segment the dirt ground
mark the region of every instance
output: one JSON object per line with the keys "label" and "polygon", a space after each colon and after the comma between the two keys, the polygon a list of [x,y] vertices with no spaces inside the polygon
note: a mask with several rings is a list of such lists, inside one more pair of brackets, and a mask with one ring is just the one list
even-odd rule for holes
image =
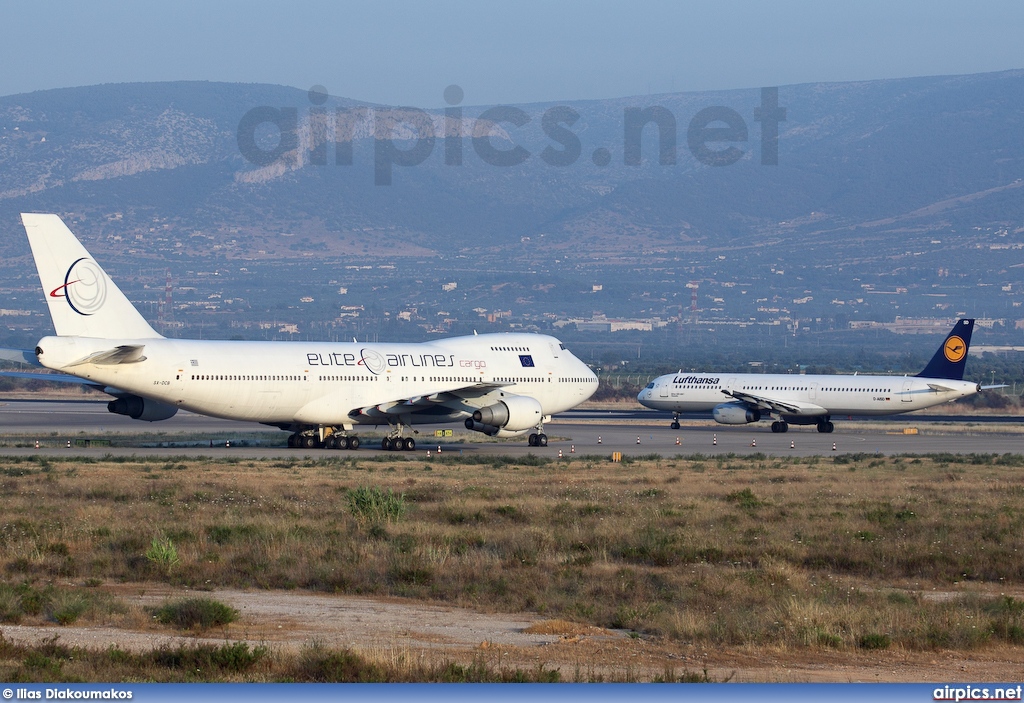
{"label": "dirt ground", "polygon": [[185,642],[247,641],[281,651],[296,650],[315,641],[331,647],[347,647],[382,660],[410,654],[440,660],[468,661],[478,656],[493,664],[511,668],[531,668],[540,664],[560,671],[563,680],[614,679],[632,678],[643,681],[659,675],[706,672],[712,681],[755,682],[896,682],[1019,681],[1024,673],[1024,648],[1002,646],[967,653],[947,651],[911,652],[893,648],[882,652],[856,652],[813,649],[755,648],[707,649],[555,620],[528,613],[490,614],[399,599],[381,599],[289,591],[255,591],[223,590],[195,593],[152,584],[120,584],[103,588],[134,606],[153,606],[173,598],[200,594],[229,604],[241,612],[238,623],[199,635],[175,633],[154,623],[138,622],[136,627],[3,625],[0,632],[7,640],[27,643],[58,635],[62,643],[102,649],[114,644],[127,649],[142,650]]}

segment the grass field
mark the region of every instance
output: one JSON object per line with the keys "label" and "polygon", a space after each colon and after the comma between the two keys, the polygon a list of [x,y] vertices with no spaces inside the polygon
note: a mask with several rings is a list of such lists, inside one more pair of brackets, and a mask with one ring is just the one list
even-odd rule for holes
{"label": "grass field", "polygon": [[[613,465],[602,456],[553,461],[538,458],[452,457],[441,458],[349,457],[303,460],[5,458],[0,461],[0,622],[118,622],[130,628],[152,617],[125,608],[103,591],[104,583],[160,582],[207,590],[226,586],[407,597],[495,612],[534,611],[548,618],[627,630],[637,637],[709,647],[734,646],[860,652],[876,650],[932,651],[1024,646],[1024,455],[886,457],[847,455],[798,459],[722,456],[648,457]],[[57,678],[182,680],[177,663],[192,655],[229,663],[205,668],[204,680],[552,680],[553,672],[437,667],[419,670],[365,661],[355,652],[320,647],[276,662],[263,650],[113,656],[79,652],[74,666],[61,663],[58,644],[20,649],[0,639],[0,679],[17,680]],[[333,661],[327,668],[310,667],[310,657]]]}

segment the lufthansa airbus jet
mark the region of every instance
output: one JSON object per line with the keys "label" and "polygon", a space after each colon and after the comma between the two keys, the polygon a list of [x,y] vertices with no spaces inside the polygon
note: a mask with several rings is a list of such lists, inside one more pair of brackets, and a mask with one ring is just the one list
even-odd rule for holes
{"label": "lufthansa airbus jet", "polygon": [[974,324],[973,318],[958,321],[924,370],[916,376],[858,375],[794,375],[790,374],[682,373],[663,375],[650,382],[636,397],[643,406],[673,412],[672,429],[679,429],[679,413],[711,411],[716,422],[728,425],[742,425],[772,418],[772,432],[787,432],[790,424],[816,425],[818,432],[829,433],[835,429],[831,416],[882,416],[904,413],[954,401],[997,386],[985,386],[962,379]]}
{"label": "lufthansa airbus jet", "polygon": [[[262,423],[289,431],[289,447],[357,449],[361,441],[352,432],[356,425],[386,425],[391,429],[380,445],[387,450],[414,450],[416,441],[405,432],[415,424],[458,422],[473,430],[495,437],[529,436],[530,446],[547,446],[543,423],[588,399],[597,390],[597,376],[553,337],[536,334],[485,334],[406,344],[364,343],[221,341],[168,339],[155,332],[56,214],[21,214],[56,334],[42,338],[33,351],[6,350],[2,358],[27,362],[62,373],[56,377],[97,387],[115,398],[107,405],[110,412],[149,422],[170,418],[180,409],[214,417]],[[19,374],[54,379],[55,374]]]}

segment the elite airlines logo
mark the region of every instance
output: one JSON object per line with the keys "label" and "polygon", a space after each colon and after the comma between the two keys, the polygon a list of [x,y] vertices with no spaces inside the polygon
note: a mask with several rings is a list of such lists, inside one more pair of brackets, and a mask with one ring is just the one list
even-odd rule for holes
{"label": "elite airlines logo", "polygon": [[106,299],[107,289],[104,274],[96,263],[83,257],[75,261],[68,269],[62,285],[50,291],[49,296],[56,298],[63,297],[74,312],[84,316],[92,315],[101,309]]}
{"label": "elite airlines logo", "polygon": [[374,374],[378,376],[385,366],[385,359],[377,352],[373,350],[364,348],[360,351],[361,358],[360,365],[362,365]]}
{"label": "elite airlines logo", "polygon": [[946,341],[944,347],[944,354],[946,359],[952,363],[956,363],[962,360],[965,356],[967,347],[963,340],[958,336],[951,336]]}

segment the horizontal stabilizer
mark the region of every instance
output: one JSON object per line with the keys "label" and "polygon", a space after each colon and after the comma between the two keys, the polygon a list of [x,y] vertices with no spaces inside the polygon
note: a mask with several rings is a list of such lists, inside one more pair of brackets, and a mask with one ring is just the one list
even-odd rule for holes
{"label": "horizontal stabilizer", "polygon": [[121,345],[113,349],[96,352],[71,363],[67,366],[75,366],[87,364],[110,365],[137,363],[147,359],[142,353],[145,345]]}
{"label": "horizontal stabilizer", "polygon": [[43,367],[32,350],[22,350],[7,348],[0,348],[0,360],[21,363],[26,363],[33,366]]}
{"label": "horizontal stabilizer", "polygon": [[69,383],[87,386],[106,392],[106,387],[102,384],[75,376],[57,373],[15,372],[0,372],[0,377],[16,378],[49,382]]}

